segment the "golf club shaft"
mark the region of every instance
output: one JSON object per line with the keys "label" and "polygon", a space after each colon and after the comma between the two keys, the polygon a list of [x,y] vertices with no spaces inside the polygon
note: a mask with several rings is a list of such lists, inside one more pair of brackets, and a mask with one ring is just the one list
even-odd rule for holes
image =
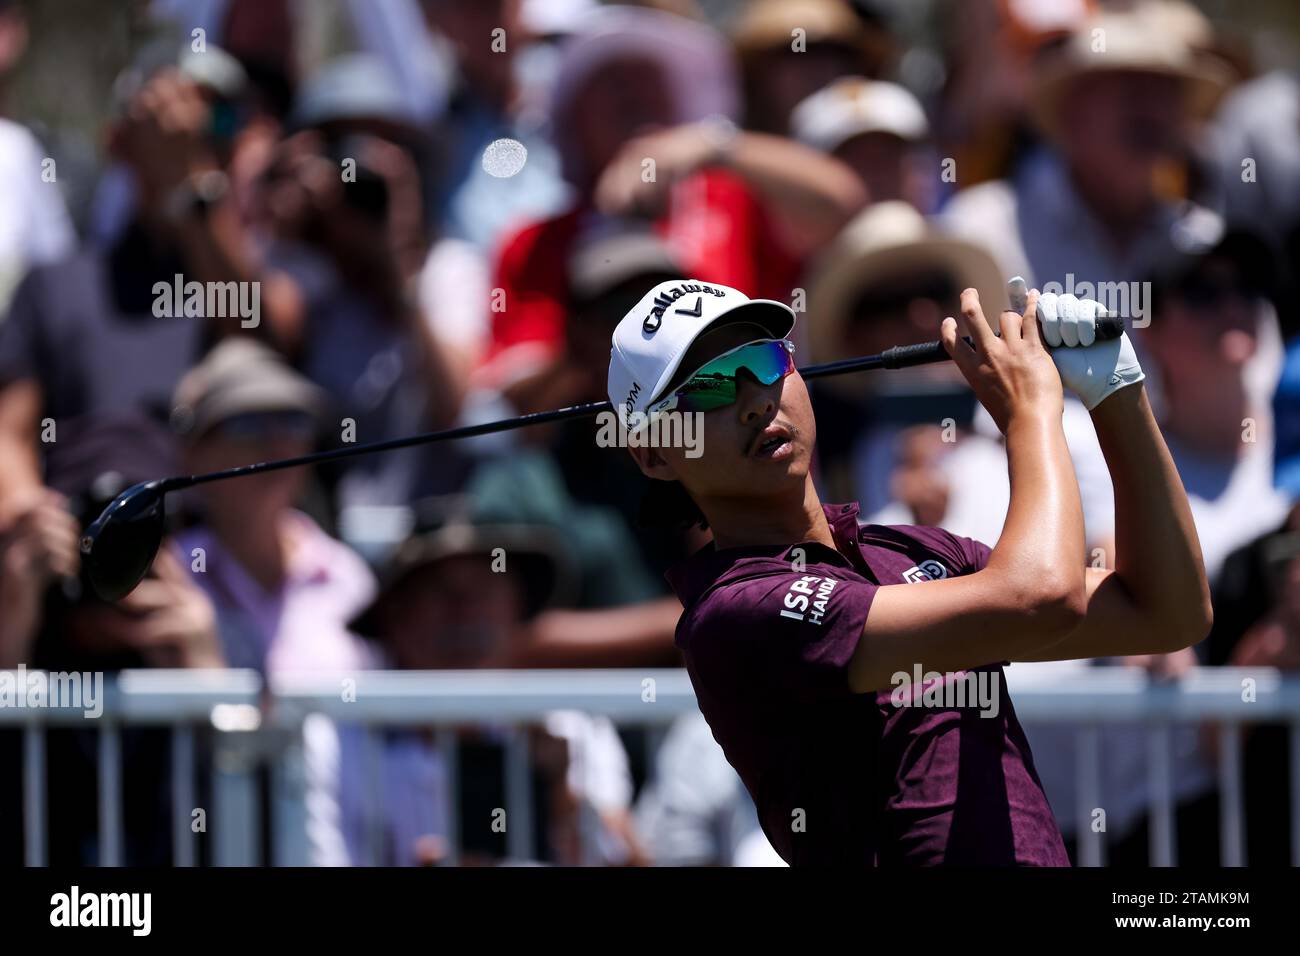
{"label": "golf club shaft", "polygon": [[[160,490],[166,492],[218,481],[288,468],[319,464],[357,456],[394,450],[442,441],[475,437],[519,428],[596,415],[613,409],[607,400],[522,415],[506,419],[312,453],[295,457],[240,466],[206,474],[176,477],[163,480]],[[940,341],[895,347],[879,354],[814,365],[798,370],[804,379],[882,368],[894,369],[948,360],[948,356]]]}
{"label": "golf club shaft", "polygon": [[[207,474],[169,478],[161,482],[160,491],[165,492],[207,483],[282,469],[323,463],[362,455],[394,450],[448,440],[476,437],[517,428],[597,415],[613,408],[607,400],[522,415],[506,419],[318,452],[296,457],[241,466]],[[814,365],[798,370],[805,380],[873,369],[897,369],[947,361],[949,357],[941,341],[893,347],[878,354]],[[1124,331],[1123,321],[1115,316],[1105,316],[1096,324],[1097,339],[1117,339]]]}
{"label": "golf club shaft", "polygon": [[594,415],[612,408],[608,400],[517,416],[512,418],[335,449],[289,458],[241,466],[201,475],[176,477],[164,481],[162,490],[170,491],[210,482],[299,466],[319,464],[360,455],[389,451],[447,440],[475,437],[522,427]]}

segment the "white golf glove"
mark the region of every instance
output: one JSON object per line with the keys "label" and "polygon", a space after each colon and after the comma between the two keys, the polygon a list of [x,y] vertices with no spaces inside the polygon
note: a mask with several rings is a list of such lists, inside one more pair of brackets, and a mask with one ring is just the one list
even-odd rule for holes
{"label": "white golf glove", "polygon": [[1037,314],[1044,338],[1064,384],[1078,396],[1090,412],[1112,393],[1145,378],[1134,349],[1126,333],[1117,339],[1097,341],[1096,336],[1096,320],[1107,314],[1105,308],[1095,300],[1078,298],[1071,294],[1041,293],[1037,305]]}

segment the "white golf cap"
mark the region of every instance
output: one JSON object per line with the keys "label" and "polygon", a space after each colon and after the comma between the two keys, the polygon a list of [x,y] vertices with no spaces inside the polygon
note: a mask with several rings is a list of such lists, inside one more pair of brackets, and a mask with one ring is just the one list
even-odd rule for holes
{"label": "white golf cap", "polygon": [[632,428],[632,416],[645,413],[671,381],[688,349],[700,334],[714,327],[741,321],[758,324],[774,339],[786,338],[795,324],[795,314],[789,306],[775,300],[751,299],[732,287],[690,279],[663,282],[651,289],[619,323],[613,333],[608,382],[609,399],[626,427]]}
{"label": "white golf cap", "polygon": [[868,133],[888,133],[911,143],[928,137],[929,127],[922,105],[908,90],[896,84],[857,77],[844,77],[834,81],[801,101],[791,114],[790,126],[794,138],[810,146],[829,153],[856,136]]}

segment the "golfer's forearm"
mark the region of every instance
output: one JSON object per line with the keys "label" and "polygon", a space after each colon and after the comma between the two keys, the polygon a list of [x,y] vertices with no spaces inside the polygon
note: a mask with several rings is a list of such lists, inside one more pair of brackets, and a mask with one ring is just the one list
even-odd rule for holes
{"label": "golfer's forearm", "polygon": [[1148,402],[1144,387],[1140,383],[1121,389],[1107,398],[1091,413],[1099,440],[1111,476],[1115,502],[1115,571],[1135,607],[1147,621],[1149,631],[1166,635],[1171,649],[1195,643],[1207,634],[1212,618],[1209,589],[1198,539],[1186,493]]}
{"label": "golfer's forearm", "polygon": [[1084,597],[1083,564],[1083,521],[1078,487],[1059,419],[1053,415],[1024,415],[1013,418],[1007,429],[1007,449],[1011,491],[1008,512],[1000,538],[984,570],[1005,578],[1010,593],[1024,592],[1025,601],[1060,601],[1066,608],[1081,611]]}
{"label": "golfer's forearm", "polygon": [[1079,627],[1086,609],[1084,577],[1082,516],[1078,490],[1061,429],[1059,409],[1052,413],[1013,419],[1006,430],[1011,479],[1011,501],[1003,532],[985,567],[973,574],[961,575],[916,588],[907,585],[885,586],[877,590],[860,643],[849,666],[849,686],[855,693],[886,688],[895,672],[909,670],[915,662],[937,671],[965,669],[1003,660],[1031,659],[1045,647],[1060,641]]}
{"label": "golfer's forearm", "polygon": [[[1006,430],[1011,496],[1003,531],[983,570],[951,580],[962,593],[950,595],[927,587],[924,598],[925,608],[913,611],[912,625],[923,623],[928,617],[951,620],[956,626],[952,634],[941,632],[931,648],[936,651],[952,650],[965,661],[957,666],[975,666],[995,660],[1012,659],[1059,640],[1079,625],[1086,607],[1083,553],[1083,523],[1078,489],[1061,426],[1059,410],[1013,416]],[[951,598],[953,607],[943,611],[943,603]],[[949,637],[956,641],[949,649],[944,646]]]}

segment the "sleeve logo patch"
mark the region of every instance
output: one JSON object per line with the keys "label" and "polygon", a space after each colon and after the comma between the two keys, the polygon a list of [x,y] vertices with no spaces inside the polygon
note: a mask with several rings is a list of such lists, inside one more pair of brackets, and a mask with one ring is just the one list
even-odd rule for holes
{"label": "sleeve logo patch", "polygon": [[780,616],[808,622],[820,626],[832,593],[839,580],[813,575],[802,575],[789,586],[783,601],[785,608],[780,612]]}
{"label": "sleeve logo patch", "polygon": [[947,570],[938,560],[926,560],[904,572],[903,577],[907,583],[917,583],[925,581],[938,580],[946,578],[948,574]]}

